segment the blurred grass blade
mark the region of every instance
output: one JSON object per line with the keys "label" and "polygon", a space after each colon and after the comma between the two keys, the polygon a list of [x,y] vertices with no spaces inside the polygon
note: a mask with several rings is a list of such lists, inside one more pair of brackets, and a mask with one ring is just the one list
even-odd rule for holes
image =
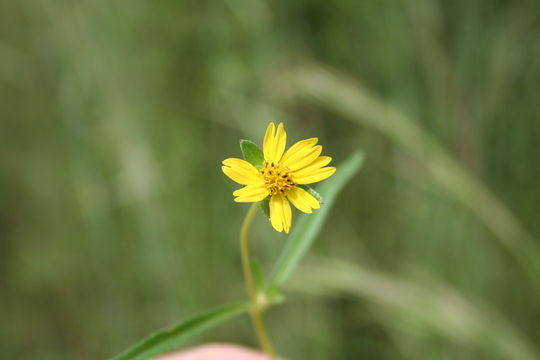
{"label": "blurred grass blade", "polygon": [[360,168],[363,162],[364,156],[361,151],[356,151],[346,160],[342,164],[338,165],[336,173],[322,184],[319,189],[320,193],[324,196],[325,202],[320,209],[316,211],[312,214],[302,215],[294,227],[286,245],[277,262],[270,279],[269,288],[279,287],[285,282],[311,245],[319,232],[337,196],[341,190],[346,184],[357,172]]}
{"label": "blurred grass blade", "polygon": [[342,293],[350,294],[371,302],[377,306],[382,307],[381,320],[392,329],[400,322],[413,326],[417,334],[436,334],[447,340],[469,346],[475,346],[494,356],[489,359],[511,359],[530,360],[539,359],[537,349],[524,333],[506,320],[502,315],[483,305],[474,303],[458,291],[440,283],[433,282],[422,284],[366,267],[341,261],[319,258],[308,261],[307,265],[302,265],[287,284],[287,290],[301,292],[309,295],[335,297]]}
{"label": "blurred grass blade", "polygon": [[235,303],[213,309],[195,316],[168,329],[155,333],[144,340],[109,360],[140,360],[147,359],[174,349],[188,339],[233,317],[247,311],[247,303]]}
{"label": "blurred grass blade", "polygon": [[294,69],[282,77],[283,83],[275,83],[277,93],[292,97],[299,96],[303,97],[307,96],[351,121],[379,132],[412,154],[425,164],[435,183],[473,213],[525,270],[536,290],[540,291],[540,253],[540,248],[536,240],[507,206],[481,181],[471,173],[432,136],[397,108],[381,99],[359,83],[351,81],[350,77],[313,65]]}

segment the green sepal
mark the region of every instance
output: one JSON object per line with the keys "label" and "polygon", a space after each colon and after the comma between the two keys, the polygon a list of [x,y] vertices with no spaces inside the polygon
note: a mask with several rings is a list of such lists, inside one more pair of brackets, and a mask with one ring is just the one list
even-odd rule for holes
{"label": "green sepal", "polygon": [[296,186],[306,191],[319,201],[319,203],[323,204],[323,199],[321,195],[316,191],[312,188],[306,185],[301,184]]}
{"label": "green sepal", "polygon": [[263,167],[264,159],[264,155],[262,150],[254,143],[248,140],[241,139],[240,142],[240,146],[244,159],[259,169]]}
{"label": "green sepal", "polygon": [[269,219],[270,219],[270,213],[269,202],[269,198],[262,200],[259,204],[262,211],[265,216]]}

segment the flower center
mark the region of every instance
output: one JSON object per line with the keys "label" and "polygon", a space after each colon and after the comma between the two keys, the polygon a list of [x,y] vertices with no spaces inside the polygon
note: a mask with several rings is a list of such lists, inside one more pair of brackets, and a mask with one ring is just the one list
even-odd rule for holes
{"label": "flower center", "polygon": [[281,165],[273,162],[269,162],[265,161],[264,164],[265,167],[260,170],[260,172],[264,177],[266,187],[270,190],[271,195],[282,194],[295,185],[290,176],[288,172],[288,168]]}

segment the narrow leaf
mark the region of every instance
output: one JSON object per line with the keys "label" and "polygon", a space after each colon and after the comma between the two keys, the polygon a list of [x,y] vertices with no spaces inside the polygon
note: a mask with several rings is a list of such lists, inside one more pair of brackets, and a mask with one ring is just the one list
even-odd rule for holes
{"label": "narrow leaf", "polygon": [[314,189],[307,185],[296,185],[306,191],[319,201],[319,203],[323,204],[323,199],[321,195],[316,191]]}
{"label": "narrow leaf", "polygon": [[244,159],[253,165],[258,168],[262,168],[264,161],[264,155],[261,149],[254,143],[248,140],[240,140],[240,146]]}
{"label": "narrow leaf", "polygon": [[293,271],[314,241],[320,230],[338,194],[346,184],[357,172],[360,168],[363,162],[364,156],[362,152],[357,151],[341,164],[337,166],[336,174],[328,179],[321,185],[320,190],[325,196],[325,204],[318,210],[311,214],[304,214],[294,227],[292,232],[275,266],[269,282],[269,288],[275,287],[280,288]]}
{"label": "narrow leaf", "polygon": [[168,329],[155,333],[144,340],[109,360],[141,360],[148,359],[176,348],[188,339],[202,332],[246,311],[247,307],[247,303],[235,303],[213,309],[195,316]]}

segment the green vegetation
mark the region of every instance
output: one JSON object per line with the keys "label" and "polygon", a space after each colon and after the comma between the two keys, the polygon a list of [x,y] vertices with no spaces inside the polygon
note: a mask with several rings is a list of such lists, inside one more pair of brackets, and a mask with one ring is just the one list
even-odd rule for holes
{"label": "green vegetation", "polygon": [[[251,250],[271,284],[285,286],[285,302],[270,309],[265,319],[277,352],[290,360],[425,359],[535,359],[540,357],[540,170],[540,108],[537,101],[540,88],[540,5],[537,1],[395,0],[188,1],[22,0],[0,4],[0,359],[103,359],[113,357],[161,328],[174,331],[158,333],[140,346],[164,340],[164,348],[219,341],[258,346],[248,318],[243,303],[219,307],[245,298],[237,241],[240,225],[248,206],[232,202],[231,192],[238,187],[220,172],[221,159],[241,156],[238,139],[250,139],[259,144],[268,122],[286,122],[289,142],[317,136],[336,164],[362,160],[348,157],[361,148],[365,157],[363,167],[337,195],[333,187],[315,186],[327,205],[303,219],[294,211],[291,236],[276,233],[260,211],[250,233]],[[337,180],[349,177],[345,174],[338,167]],[[298,262],[311,244],[310,256]],[[187,334],[209,329],[188,340]]]}

